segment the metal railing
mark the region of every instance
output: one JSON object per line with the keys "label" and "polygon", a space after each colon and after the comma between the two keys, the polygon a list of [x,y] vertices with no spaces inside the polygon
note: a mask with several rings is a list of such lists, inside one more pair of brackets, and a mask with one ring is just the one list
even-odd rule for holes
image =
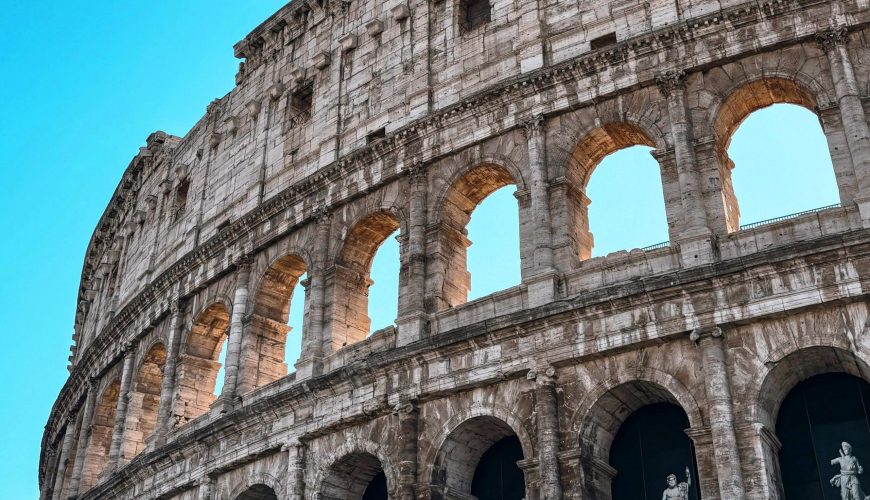
{"label": "metal railing", "polygon": [[650,251],[662,248],[665,248],[670,246],[670,241],[668,240],[669,241],[664,241],[656,244],[644,247],[641,248],[642,251]]}
{"label": "metal railing", "polygon": [[840,208],[841,205],[838,203],[818,208],[787,215],[765,220],[742,225],[738,228],[741,230],[751,229],[770,224],[799,217],[807,214],[816,213],[834,208]]}

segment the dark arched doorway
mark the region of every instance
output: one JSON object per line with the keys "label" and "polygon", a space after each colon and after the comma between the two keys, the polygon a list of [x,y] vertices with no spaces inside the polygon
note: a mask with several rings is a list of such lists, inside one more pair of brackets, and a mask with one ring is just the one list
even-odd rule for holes
{"label": "dark arched doorway", "polygon": [[437,489],[457,495],[456,498],[475,497],[479,500],[518,500],[526,497],[524,474],[516,462],[523,460],[524,454],[520,439],[511,426],[498,418],[491,416],[479,416],[468,419],[457,426],[448,436],[440,447],[434,464],[432,483]]}
{"label": "dark arched doorway", "polygon": [[[620,428],[613,441],[610,452],[610,465],[616,469],[616,475],[612,482],[612,500],[660,500],[667,488],[687,488],[689,500],[699,500],[697,469],[692,442],[684,431],[690,426],[687,415],[679,406],[669,403],[657,403],[640,408],[629,416]],[[669,484],[670,475],[675,475],[673,484]],[[689,471],[688,479],[686,473],[687,467]]]}
{"label": "dark arched doorway", "polygon": [[325,500],[388,500],[388,486],[387,479],[379,459],[375,456],[366,452],[358,452],[346,456],[336,462],[331,466],[320,487],[320,499]]}
{"label": "dark arched doorway", "polygon": [[[785,498],[792,500],[841,500],[841,488],[854,489],[855,477],[865,495],[870,484],[870,471],[855,475],[857,467],[853,460],[846,458],[848,464],[832,463],[832,460],[839,459],[842,443],[847,442],[852,446],[851,454],[863,465],[870,465],[870,422],[868,422],[867,403],[870,396],[870,384],[852,375],[839,373],[818,375],[800,382],[784,399],[777,416],[776,433],[782,445],[779,456]],[[831,481],[841,473],[841,464],[844,475],[837,481]]]}
{"label": "dark arched doorway", "polygon": [[525,496],[525,485],[523,473],[516,463],[524,458],[521,444],[517,436],[508,436],[494,443],[481,457],[477,465],[472,482],[471,494],[481,500],[522,500]]}
{"label": "dark arched doorway", "polygon": [[265,485],[259,484],[251,487],[246,490],[234,500],[278,500],[277,495],[273,489]]}

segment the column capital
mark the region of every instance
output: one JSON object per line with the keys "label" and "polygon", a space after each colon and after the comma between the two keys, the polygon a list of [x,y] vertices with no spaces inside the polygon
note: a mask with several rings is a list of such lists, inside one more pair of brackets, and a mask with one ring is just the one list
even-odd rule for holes
{"label": "column capital", "polygon": [[524,119],[522,124],[525,135],[528,137],[542,133],[546,130],[546,122],[545,117],[542,113],[538,113]]}
{"label": "column capital", "polygon": [[836,47],[836,46],[845,44],[848,40],[848,30],[844,27],[836,27],[836,26],[816,33],[815,38],[817,43],[822,50],[827,53]]}
{"label": "column capital", "polygon": [[324,204],[317,207],[314,211],[313,216],[315,220],[318,225],[327,225],[331,222],[331,218],[332,214],[328,207]]}
{"label": "column capital", "polygon": [[170,300],[169,309],[173,316],[177,316],[182,313],[185,307],[185,300],[177,297],[172,297],[174,299]]}
{"label": "column capital", "polygon": [[233,262],[239,272],[249,272],[253,263],[253,254],[249,252],[243,252],[236,257]]}
{"label": "column capital", "polygon": [[690,338],[697,346],[703,338],[724,339],[724,332],[722,328],[718,326],[712,327],[697,327],[690,332]]}
{"label": "column capital", "polygon": [[527,374],[527,379],[531,381],[535,381],[538,386],[555,386],[557,375],[556,369],[552,365],[548,365],[542,369],[531,369]]}
{"label": "column capital", "polygon": [[669,97],[678,90],[686,90],[687,74],[682,70],[671,70],[655,76],[655,82],[659,89],[660,93],[666,97]]}
{"label": "column capital", "polygon": [[418,159],[414,159],[409,166],[405,171],[409,179],[412,184],[417,184],[422,182],[426,180],[427,176],[427,167],[422,161]]}

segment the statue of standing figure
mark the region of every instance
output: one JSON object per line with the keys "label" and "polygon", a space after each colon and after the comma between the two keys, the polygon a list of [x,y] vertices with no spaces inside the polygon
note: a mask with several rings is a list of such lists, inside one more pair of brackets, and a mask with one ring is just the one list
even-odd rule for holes
{"label": "statue of standing figure", "polygon": [[852,446],[847,442],[841,442],[840,457],[831,460],[831,465],[839,465],[840,469],[840,473],[833,477],[830,481],[831,485],[840,488],[841,500],[870,500],[870,496],[865,495],[858,479],[858,475],[863,474],[863,468],[856,457],[852,455]]}
{"label": "statue of standing figure", "polygon": [[691,485],[691,476],[689,468],[687,466],[685,470],[686,478],[686,482],[682,482],[678,483],[676,475],[671,474],[666,477],[668,488],[664,490],[662,500],[689,500],[689,489]]}

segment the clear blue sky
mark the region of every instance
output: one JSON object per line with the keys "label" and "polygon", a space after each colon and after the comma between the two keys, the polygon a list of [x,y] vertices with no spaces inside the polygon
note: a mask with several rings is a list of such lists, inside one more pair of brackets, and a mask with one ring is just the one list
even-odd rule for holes
{"label": "clear blue sky", "polygon": [[[122,173],[149,133],[159,129],[181,136],[202,116],[209,101],[231,90],[238,61],[232,57],[232,45],[284,3],[280,0],[152,2],[15,2],[3,0],[0,28],[3,55],[0,59],[0,170],[0,208],[2,215],[0,298],[4,345],[0,352],[0,374],[6,394],[0,405],[0,489],[4,498],[37,499],[37,467],[40,439],[51,405],[64,381],[83,254],[92,231]],[[735,136],[731,153],[737,165],[734,176],[745,223],[837,202],[827,150],[815,116],[804,110],[786,106],[753,115]],[[596,254],[655,243],[667,239],[656,163],[642,147],[609,156],[592,177],[590,188],[592,227],[596,240]],[[516,202],[509,187],[487,199],[474,215],[469,230],[473,298],[519,283],[517,234],[501,228],[516,227]],[[375,329],[392,323],[395,312],[398,249],[394,239],[389,239],[374,263],[371,314]],[[291,323],[300,332],[297,314]]]}

